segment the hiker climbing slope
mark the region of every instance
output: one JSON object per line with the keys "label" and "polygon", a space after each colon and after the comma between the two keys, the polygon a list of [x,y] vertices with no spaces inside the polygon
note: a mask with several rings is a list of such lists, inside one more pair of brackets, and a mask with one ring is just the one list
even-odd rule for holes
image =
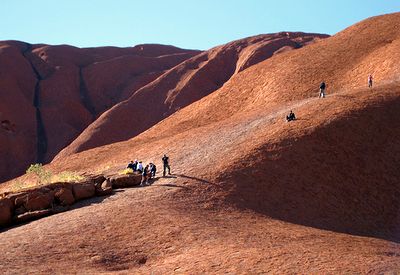
{"label": "hiker climbing slope", "polygon": [[170,171],[169,161],[169,157],[167,157],[164,153],[163,159],[162,157],[163,165],[163,176],[167,175],[166,174],[166,170],[168,169],[168,173],[169,175],[171,174]]}
{"label": "hiker climbing slope", "polygon": [[372,88],[373,82],[373,78],[372,74],[369,74],[368,79],[368,87],[371,88]]}
{"label": "hiker climbing slope", "polygon": [[320,84],[320,88],[319,86],[320,90],[319,97],[321,98],[325,98],[325,92],[326,86],[325,82],[323,82]]}

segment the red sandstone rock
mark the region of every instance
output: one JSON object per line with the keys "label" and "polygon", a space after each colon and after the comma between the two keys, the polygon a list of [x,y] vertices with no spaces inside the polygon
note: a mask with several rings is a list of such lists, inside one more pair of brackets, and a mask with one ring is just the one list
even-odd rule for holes
{"label": "red sandstone rock", "polygon": [[8,198],[1,198],[0,201],[0,226],[3,226],[8,224],[12,221],[11,220],[13,213],[13,205],[10,199]]}
{"label": "red sandstone rock", "polygon": [[[160,178],[153,187],[118,194],[116,199],[98,206],[101,213],[94,207],[86,207],[40,223],[31,224],[0,234],[2,255],[6,264],[5,270],[37,273],[68,268],[73,272],[112,272],[111,268],[118,266],[120,272],[131,273],[159,271],[193,273],[308,273],[312,270],[321,273],[385,273],[399,270],[399,201],[400,117],[398,49],[400,13],[374,18],[352,27],[337,35],[299,50],[282,53],[242,71],[210,95],[182,109],[133,139],[84,152],[55,161],[51,166],[56,172],[68,168],[84,171],[92,171],[100,167],[117,166],[136,156],[144,161],[158,160],[167,148],[177,178]],[[319,100],[316,90],[321,78],[328,79],[328,98]],[[376,71],[377,86],[372,89],[366,88],[364,71]],[[283,118],[292,107],[300,119],[292,123],[283,122]],[[37,235],[38,229],[44,232],[50,229],[58,233],[37,240],[31,237]],[[88,263],[87,240],[96,254]],[[53,244],[61,237],[69,241],[62,247]],[[135,257],[144,258],[145,265],[135,265]],[[144,211],[132,211],[138,204],[143,206]],[[46,262],[39,266],[31,262]]]}
{"label": "red sandstone rock", "polygon": [[[66,165],[84,170],[115,164],[121,164],[133,157],[147,162],[160,159],[163,153],[170,155],[173,167],[182,174],[182,181],[192,179],[194,183],[186,194],[196,192],[191,198],[211,199],[210,203],[236,205],[240,209],[250,209],[263,215],[294,223],[336,231],[398,240],[399,173],[398,164],[400,157],[400,120],[397,114],[399,108],[399,82],[400,68],[397,61],[399,57],[400,30],[393,27],[400,22],[400,13],[373,18],[349,28],[334,36],[297,50],[284,52],[248,68],[235,75],[218,90],[180,110],[139,135],[126,141],[97,148],[55,161],[51,166],[57,169]],[[328,83],[328,98],[318,99],[318,86],[322,79]],[[293,123],[284,123],[284,116],[293,108],[300,119]],[[366,78],[371,70],[377,78],[373,89],[368,89]],[[129,103],[124,101],[126,114],[129,118]],[[106,127],[107,132],[114,133],[114,129]]]}
{"label": "red sandstone rock", "polygon": [[[158,77],[163,71],[171,68],[186,59],[198,53],[169,46],[157,45],[142,45],[143,50],[136,48],[120,48],[114,47],[86,48],[82,49],[66,45],[53,46],[45,45],[29,45],[25,43],[16,41],[2,41],[0,47],[0,149],[2,153],[0,157],[0,182],[14,177],[24,172],[30,164],[38,162],[48,162],[62,149],[71,142],[99,115],[106,109],[130,96],[134,91]],[[39,106],[39,115],[34,105]]]}
{"label": "red sandstone rock", "polygon": [[26,192],[19,192],[15,193],[12,193],[7,195],[7,196],[12,202],[15,208],[17,208],[23,205],[26,201],[26,200],[28,193]]}
{"label": "red sandstone rock", "polygon": [[108,178],[107,180],[104,180],[104,182],[97,186],[96,187],[96,194],[97,196],[101,196],[110,195],[112,192],[112,187],[113,187],[111,182]]}
{"label": "red sandstone rock", "polygon": [[29,192],[28,193],[24,206],[28,211],[33,211],[45,209],[50,207],[52,204],[54,200],[54,196],[53,192],[45,192],[38,190],[33,190]]}
{"label": "red sandstone rock", "polygon": [[[71,154],[99,146],[131,138],[139,134],[180,109],[200,99],[217,90],[234,75],[272,56],[283,47],[299,48],[317,38],[326,38],[326,35],[298,33],[292,33],[288,36],[284,33],[255,36],[229,43],[199,54],[189,59],[168,71],[157,79],[133,93],[129,99],[116,105],[104,113],[55,158],[61,158]],[[100,83],[105,80],[109,83],[114,83],[117,79],[112,80],[110,76],[92,72],[93,79],[88,82]],[[87,69],[94,70],[98,64],[95,64]],[[115,59],[111,65],[120,66]],[[117,84],[111,84],[114,88]],[[90,89],[95,91],[99,89]]]}
{"label": "red sandstone rock", "polygon": [[84,182],[86,183],[77,183],[73,184],[73,193],[75,200],[79,200],[92,197],[95,195],[95,186],[94,184],[89,182]]}
{"label": "red sandstone rock", "polygon": [[135,174],[123,175],[116,175],[110,178],[109,181],[113,188],[123,188],[135,186],[139,185],[141,181],[141,175],[139,174],[133,173]]}
{"label": "red sandstone rock", "polygon": [[65,206],[72,205],[75,201],[74,194],[73,196],[72,188],[66,188],[62,187],[57,189],[56,190],[54,194],[56,201],[60,203],[61,205]]}
{"label": "red sandstone rock", "polygon": [[26,170],[30,163],[34,163],[36,159],[36,125],[35,121],[36,113],[33,103],[36,80],[30,64],[22,53],[26,48],[25,44],[20,42],[5,42],[0,42],[0,144],[0,182],[13,177]]}
{"label": "red sandstone rock", "polygon": [[16,223],[18,223],[30,221],[44,217],[49,215],[52,214],[52,210],[50,209],[42,209],[44,210],[40,210],[32,211],[17,215],[14,218],[13,216],[13,221]]}

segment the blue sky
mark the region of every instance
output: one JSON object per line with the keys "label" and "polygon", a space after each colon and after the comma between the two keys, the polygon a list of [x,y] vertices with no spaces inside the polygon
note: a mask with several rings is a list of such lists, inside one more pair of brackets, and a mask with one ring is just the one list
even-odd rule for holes
{"label": "blue sky", "polygon": [[0,40],[20,40],[32,43],[69,44],[81,47],[100,46],[131,46],[144,43],[153,43],[168,44],[191,49],[207,49],[237,39],[259,34],[283,31],[294,31],[315,32],[333,34],[359,21],[371,16],[400,11],[400,1],[394,0],[249,0],[140,0],[1,0],[0,9]]}

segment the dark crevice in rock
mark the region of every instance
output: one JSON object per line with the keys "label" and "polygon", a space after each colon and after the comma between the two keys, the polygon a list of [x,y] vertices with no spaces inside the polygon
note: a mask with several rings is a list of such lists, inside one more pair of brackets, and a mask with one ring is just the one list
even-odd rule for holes
{"label": "dark crevice in rock", "polygon": [[89,91],[88,90],[84,79],[82,69],[83,71],[83,67],[79,67],[79,91],[81,100],[83,105],[88,111],[92,116],[92,120],[94,120],[96,116],[96,111],[89,95]]}
{"label": "dark crevice in rock", "polygon": [[37,147],[36,162],[39,163],[44,163],[45,157],[47,150],[47,137],[42,117],[40,109],[40,83],[43,79],[39,72],[36,68],[29,56],[32,52],[32,45],[27,43],[27,48],[23,51],[23,55],[29,63],[36,77],[36,81],[33,100],[33,105],[36,109],[36,126],[37,138],[36,149]]}

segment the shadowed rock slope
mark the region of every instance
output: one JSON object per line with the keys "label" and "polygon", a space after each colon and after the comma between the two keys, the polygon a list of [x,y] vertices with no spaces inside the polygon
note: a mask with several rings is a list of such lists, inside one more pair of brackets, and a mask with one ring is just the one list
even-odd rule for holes
{"label": "shadowed rock slope", "polygon": [[0,181],[11,178],[25,171],[29,164],[37,162],[48,162],[63,148],[79,135],[89,124],[103,112],[117,103],[126,99],[136,90],[155,79],[167,70],[199,52],[184,50],[170,46],[156,45],[141,45],[130,48],[102,47],[98,48],[77,48],[65,45],[56,46],[42,45],[33,45],[16,41],[1,41],[0,46],[0,95],[2,99],[0,117],[0,140],[1,152],[0,163],[3,168],[0,173]]}

